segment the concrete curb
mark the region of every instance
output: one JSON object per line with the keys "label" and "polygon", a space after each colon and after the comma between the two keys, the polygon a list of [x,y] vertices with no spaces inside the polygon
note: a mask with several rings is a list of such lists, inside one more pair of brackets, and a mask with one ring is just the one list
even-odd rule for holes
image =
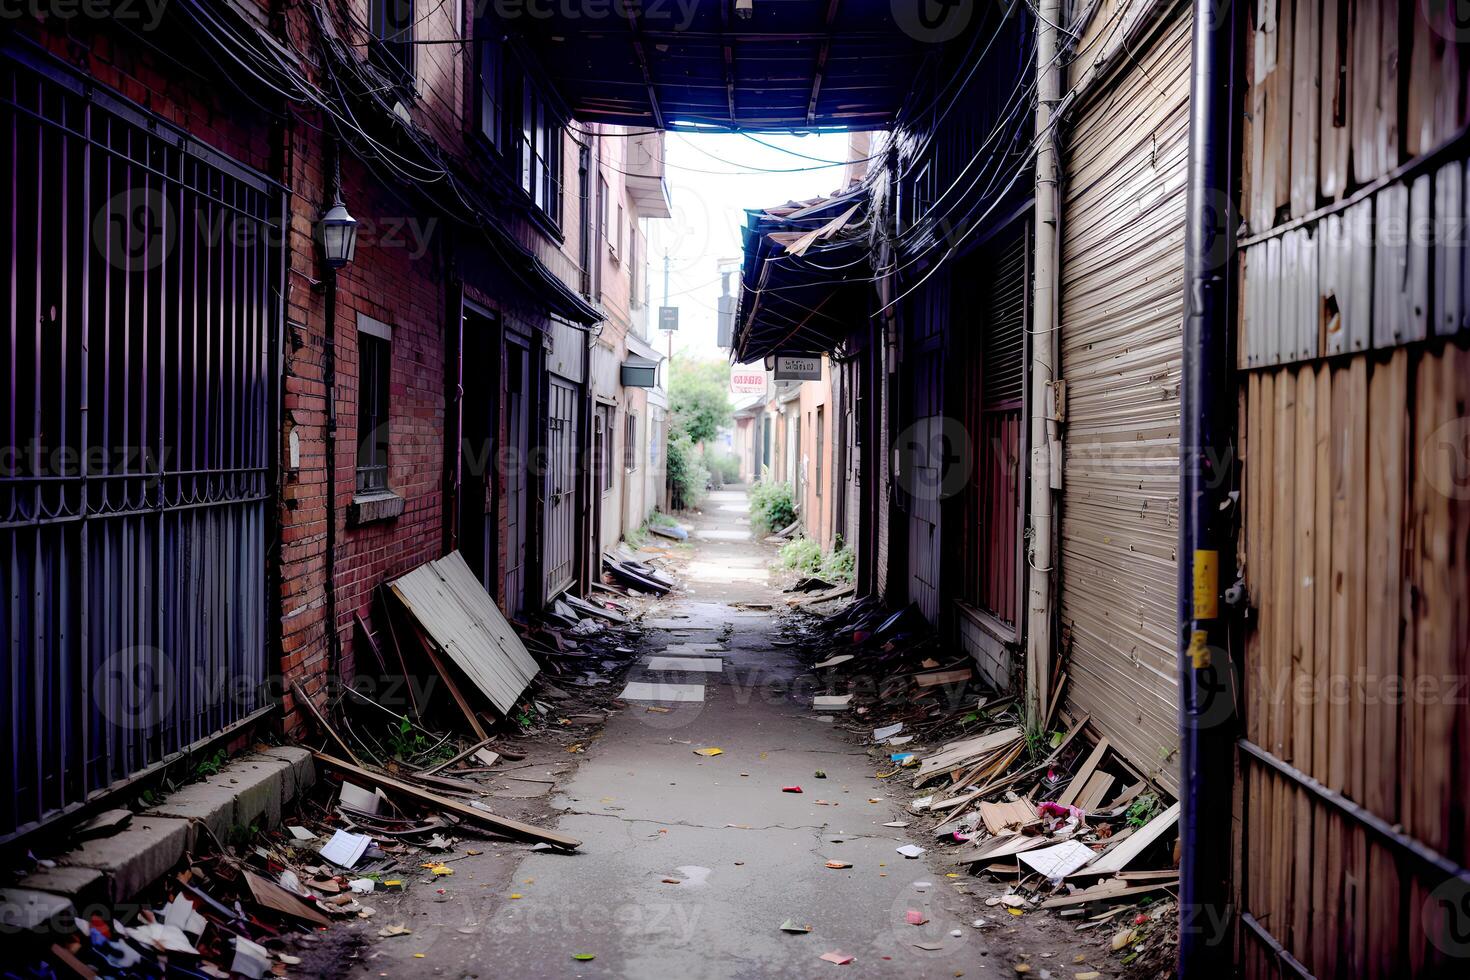
{"label": "concrete curb", "polygon": [[43,893],[81,904],[99,901],[114,902],[128,900],[164,876],[195,846],[212,844],[204,826],[223,842],[235,827],[268,829],[280,823],[283,808],[315,782],[315,764],[308,749],[281,746],[240,756],[227,762],[219,773],[185,787],[155,807],[135,815],[129,825],[115,834],[89,841],[57,858],[58,867],[40,870],[17,883],[23,887],[0,897],[0,915],[7,921],[33,918],[42,907],[54,913],[54,903],[34,899],[23,893]]}

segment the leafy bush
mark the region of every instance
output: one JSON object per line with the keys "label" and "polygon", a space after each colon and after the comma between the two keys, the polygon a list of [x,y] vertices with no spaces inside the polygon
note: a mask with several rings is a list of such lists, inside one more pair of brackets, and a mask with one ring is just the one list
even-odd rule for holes
{"label": "leafy bush", "polygon": [[831,552],[824,557],[819,573],[819,577],[832,582],[852,582],[855,575],[855,554],[850,547],[844,546]]}
{"label": "leafy bush", "polygon": [[796,520],[796,509],[791,484],[760,481],[753,485],[750,492],[750,515],[753,528],[761,535],[770,534],[785,528]]}
{"label": "leafy bush", "polygon": [[670,493],[670,506],[676,510],[684,510],[697,506],[703,499],[710,476],[700,459],[692,441],[686,432],[676,431],[669,439],[667,450],[667,476]]}
{"label": "leafy bush", "polygon": [[823,563],[823,558],[819,544],[814,540],[802,537],[794,539],[782,546],[778,554],[778,565],[784,570],[794,570],[809,575],[817,575]]}
{"label": "leafy bush", "polygon": [[842,547],[824,555],[817,541],[803,537],[793,540],[782,546],[778,554],[778,565],[784,570],[792,570],[836,583],[853,581],[856,557],[850,548]]}

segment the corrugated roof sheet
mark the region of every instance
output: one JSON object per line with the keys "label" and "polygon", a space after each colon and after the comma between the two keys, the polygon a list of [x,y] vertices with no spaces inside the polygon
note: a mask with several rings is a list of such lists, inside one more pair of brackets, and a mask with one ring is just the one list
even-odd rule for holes
{"label": "corrugated roof sheet", "polygon": [[508,714],[540,669],[490,596],[457,551],[441,559],[425,563],[389,585],[431,638],[503,715]]}

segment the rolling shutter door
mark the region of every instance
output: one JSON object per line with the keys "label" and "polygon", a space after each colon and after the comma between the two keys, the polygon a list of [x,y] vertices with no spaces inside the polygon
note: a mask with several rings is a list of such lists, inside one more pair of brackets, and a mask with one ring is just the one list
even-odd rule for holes
{"label": "rolling shutter door", "polygon": [[1170,791],[1178,792],[1175,624],[1183,257],[1190,51],[1188,10],[1171,16],[1078,114],[1065,142],[1060,308],[1061,374],[1066,384],[1060,559],[1062,643],[1070,651],[1068,700],[1074,712],[1086,713],[1117,749]]}

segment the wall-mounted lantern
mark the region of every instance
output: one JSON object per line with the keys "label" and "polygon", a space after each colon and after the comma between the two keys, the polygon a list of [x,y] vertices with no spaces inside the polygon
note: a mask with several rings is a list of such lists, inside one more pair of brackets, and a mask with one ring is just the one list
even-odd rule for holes
{"label": "wall-mounted lantern", "polygon": [[333,269],[341,269],[354,259],[357,236],[357,222],[350,214],[339,199],[318,222],[318,234],[321,241],[326,264]]}

